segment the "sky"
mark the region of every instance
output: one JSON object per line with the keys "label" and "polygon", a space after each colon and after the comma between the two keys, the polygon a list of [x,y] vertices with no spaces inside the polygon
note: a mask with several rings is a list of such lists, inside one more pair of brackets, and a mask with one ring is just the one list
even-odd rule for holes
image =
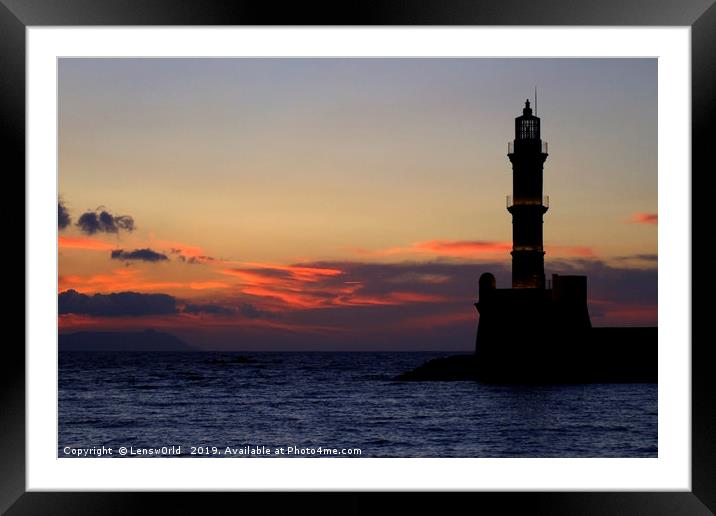
{"label": "sky", "polygon": [[506,145],[514,136],[514,122],[528,97],[542,120],[542,137],[550,146],[544,174],[544,194],[551,198],[544,225],[545,273],[589,275],[589,308],[594,326],[636,326],[657,324],[657,63],[656,59],[278,59],[59,59],[59,126],[58,225],[60,331],[157,329],[174,334],[203,349],[284,350],[472,350],[478,317],[474,305],[480,273],[494,272],[500,289],[510,287],[511,220],[504,203],[513,186]]}

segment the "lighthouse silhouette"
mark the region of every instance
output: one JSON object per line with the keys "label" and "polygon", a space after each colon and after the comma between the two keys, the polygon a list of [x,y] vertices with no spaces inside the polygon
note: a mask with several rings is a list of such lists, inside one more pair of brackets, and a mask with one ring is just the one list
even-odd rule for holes
{"label": "lighthouse silhouette", "polygon": [[[496,276],[486,271],[479,278],[479,298],[475,305],[479,313],[475,354],[435,358],[413,370],[398,376],[398,380],[476,380],[491,383],[522,384],[527,383],[656,382],[658,377],[658,327],[592,327],[587,302],[587,276],[552,274],[549,281],[545,280],[545,250],[543,240],[543,219],[549,207],[548,197],[543,196],[544,166],[548,156],[547,143],[541,139],[541,120],[533,113],[528,99],[520,116],[515,117],[515,138],[508,143],[508,157],[512,165],[513,193],[507,196],[507,208],[512,218],[512,288],[497,288]],[[557,216],[559,211],[556,205],[551,217]]]}
{"label": "lighthouse silhouette", "polygon": [[512,214],[513,234],[512,265],[512,288],[545,288],[543,233],[543,216],[548,209],[548,198],[543,196],[543,167],[548,155],[546,143],[541,141],[540,130],[540,119],[532,113],[529,100],[526,100],[522,115],[515,118],[515,140],[508,145],[508,156],[512,164],[513,174],[513,194],[507,197],[507,209]]}
{"label": "lighthouse silhouette", "polygon": [[476,355],[483,378],[492,375],[502,378],[509,376],[528,377],[536,371],[545,371],[564,363],[564,358],[573,353],[574,343],[587,338],[591,325],[587,304],[587,276],[553,274],[549,285],[545,279],[545,252],[543,240],[544,215],[549,210],[549,200],[543,193],[544,166],[548,156],[548,144],[541,139],[541,120],[533,112],[528,98],[520,116],[516,117],[514,139],[508,143],[508,157],[512,166],[513,187],[512,194],[507,196],[507,208],[512,218],[512,288],[498,289],[494,275],[486,271],[479,279],[479,300],[475,305],[480,314],[476,342]]}
{"label": "lighthouse silhouette", "polygon": [[[476,380],[494,383],[520,384],[530,383],[655,382],[658,377],[658,327],[592,327],[587,302],[587,276],[552,274],[549,281],[545,280],[545,250],[543,240],[543,218],[549,207],[548,197],[543,196],[544,166],[548,156],[547,143],[541,139],[541,120],[533,113],[528,99],[520,116],[516,116],[514,140],[508,143],[508,157],[512,165],[513,193],[507,196],[507,209],[512,218],[512,288],[497,288],[496,276],[486,271],[479,277],[479,298],[475,305],[479,313],[475,351],[474,355],[460,355],[433,359],[412,371],[399,375],[399,380]],[[551,216],[557,216],[558,208]]]}

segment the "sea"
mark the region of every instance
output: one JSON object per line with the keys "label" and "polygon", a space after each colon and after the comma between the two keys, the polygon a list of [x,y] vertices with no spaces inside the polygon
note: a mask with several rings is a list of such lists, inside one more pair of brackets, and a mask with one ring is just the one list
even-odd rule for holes
{"label": "sea", "polygon": [[63,352],[59,352],[58,405],[58,457],[182,457],[250,458],[285,457],[347,458],[378,457],[658,457],[657,407],[657,384],[511,385],[491,385],[468,381],[444,382],[397,382],[394,377],[433,358],[456,353],[430,352],[267,352],[257,353],[195,352]]}

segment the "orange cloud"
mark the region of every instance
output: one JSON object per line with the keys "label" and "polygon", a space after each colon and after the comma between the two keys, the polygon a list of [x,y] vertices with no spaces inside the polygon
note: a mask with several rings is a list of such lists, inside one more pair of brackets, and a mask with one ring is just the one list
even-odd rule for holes
{"label": "orange cloud", "polygon": [[126,267],[122,267],[114,270],[108,274],[94,274],[89,276],[69,275],[63,275],[58,278],[58,285],[60,291],[72,289],[82,293],[95,292],[118,292],[130,290],[139,291],[145,291],[160,290],[185,287],[185,284],[174,281],[148,281],[142,277],[139,270]]}
{"label": "orange cloud", "polygon": [[340,275],[344,271],[334,268],[326,268],[312,267],[297,265],[284,265],[257,263],[250,262],[245,264],[247,267],[256,268],[258,269],[284,271],[289,273],[298,280],[303,281],[316,281],[320,278]]}
{"label": "orange cloud", "polygon": [[272,287],[249,287],[241,290],[247,295],[278,300],[291,308],[302,309],[371,306],[390,306],[401,305],[410,303],[441,302],[448,300],[445,296],[406,292],[389,292],[379,295],[370,296],[355,294],[356,289],[346,288],[328,288],[320,290],[308,290],[303,292]]}
{"label": "orange cloud", "polygon": [[654,213],[634,213],[629,221],[633,223],[645,224],[649,224],[656,225],[658,222],[658,214]]}
{"label": "orange cloud", "polygon": [[[415,243],[405,247],[395,247],[372,251],[357,248],[355,252],[366,255],[379,256],[387,256],[401,254],[423,254],[444,257],[462,258],[466,259],[493,258],[500,255],[507,256],[512,249],[512,242],[490,241],[466,241],[433,240]],[[547,251],[562,256],[596,257],[592,248],[582,246],[548,246]]]}
{"label": "orange cloud", "polygon": [[138,269],[124,267],[118,268],[107,274],[98,274],[86,276],[74,275],[61,275],[58,279],[59,291],[73,289],[81,293],[95,293],[129,291],[156,291],[182,289],[200,290],[229,288],[231,285],[224,282],[206,281],[187,282],[169,281],[151,281],[143,277],[142,272]]}
{"label": "orange cloud", "polygon": [[241,290],[245,294],[251,296],[275,299],[293,308],[300,308],[304,309],[317,308],[323,306],[325,299],[320,296],[317,296],[315,292],[309,292],[303,293],[277,288],[249,287]]}
{"label": "orange cloud", "polygon": [[435,303],[448,301],[450,299],[444,296],[411,292],[388,292],[379,296],[369,296],[355,295],[343,296],[331,301],[334,306],[374,306],[401,305],[411,303],[416,303],[431,302]]}
{"label": "orange cloud", "polygon": [[476,241],[459,241],[433,240],[414,244],[410,247],[417,251],[421,251],[443,256],[468,257],[474,257],[486,254],[502,253],[511,250],[512,246],[512,242]]}
{"label": "orange cloud", "polygon": [[439,295],[418,293],[414,292],[392,292],[388,294],[389,299],[392,299],[401,303],[428,302],[443,302],[448,300],[449,298]]}
{"label": "orange cloud", "polygon": [[592,248],[583,246],[550,246],[545,249],[552,254],[558,256],[575,256],[587,258],[592,258],[596,257],[596,256]]}
{"label": "orange cloud", "polygon": [[403,247],[394,247],[377,250],[354,249],[359,254],[377,256],[387,256],[403,254],[428,254],[436,256],[443,256],[463,258],[478,258],[485,255],[492,255],[509,251],[512,247],[511,242],[484,241],[461,241],[439,240],[430,240],[432,241],[419,242]]}
{"label": "orange cloud", "polygon": [[58,247],[68,249],[79,249],[99,251],[105,251],[114,249],[116,245],[111,244],[87,237],[80,237],[58,236]]}
{"label": "orange cloud", "polygon": [[221,271],[224,274],[237,277],[243,284],[252,285],[271,285],[277,283],[277,279],[261,274],[262,273],[248,270],[236,269],[225,269]]}
{"label": "orange cloud", "polygon": [[224,282],[210,281],[199,281],[188,283],[188,287],[193,290],[218,289],[224,289],[232,287],[230,284]]}
{"label": "orange cloud", "polygon": [[224,269],[221,273],[237,277],[246,285],[255,286],[262,285],[283,286],[287,287],[302,283],[316,283],[323,279],[329,278],[343,274],[343,271],[333,268],[329,268],[309,267],[297,265],[286,265],[255,263],[245,263],[245,268]]}
{"label": "orange cloud", "polygon": [[447,300],[444,296],[402,291],[389,291],[376,294],[365,294],[361,292],[365,286],[362,281],[346,281],[339,276],[346,274],[341,268],[297,265],[280,265],[257,263],[247,263],[251,268],[224,269],[222,273],[238,278],[241,284],[241,292],[249,296],[263,298],[262,304],[269,303],[268,307],[275,309],[303,309],[389,305],[399,305],[411,303],[440,302]]}

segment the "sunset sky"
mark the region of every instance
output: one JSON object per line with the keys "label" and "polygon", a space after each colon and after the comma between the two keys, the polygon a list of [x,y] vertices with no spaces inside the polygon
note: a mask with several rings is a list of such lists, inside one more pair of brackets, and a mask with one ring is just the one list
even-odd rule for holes
{"label": "sunset sky", "polygon": [[514,136],[514,120],[537,85],[537,115],[542,118],[542,138],[550,144],[543,182],[551,201],[544,228],[546,272],[589,274],[589,310],[594,326],[657,324],[657,60],[651,59],[59,59],[59,299],[60,331],[157,329],[167,331],[205,349],[468,350],[475,346],[477,280],[482,272],[494,272],[500,289],[510,287],[511,220],[504,203],[513,183],[506,145]]}

